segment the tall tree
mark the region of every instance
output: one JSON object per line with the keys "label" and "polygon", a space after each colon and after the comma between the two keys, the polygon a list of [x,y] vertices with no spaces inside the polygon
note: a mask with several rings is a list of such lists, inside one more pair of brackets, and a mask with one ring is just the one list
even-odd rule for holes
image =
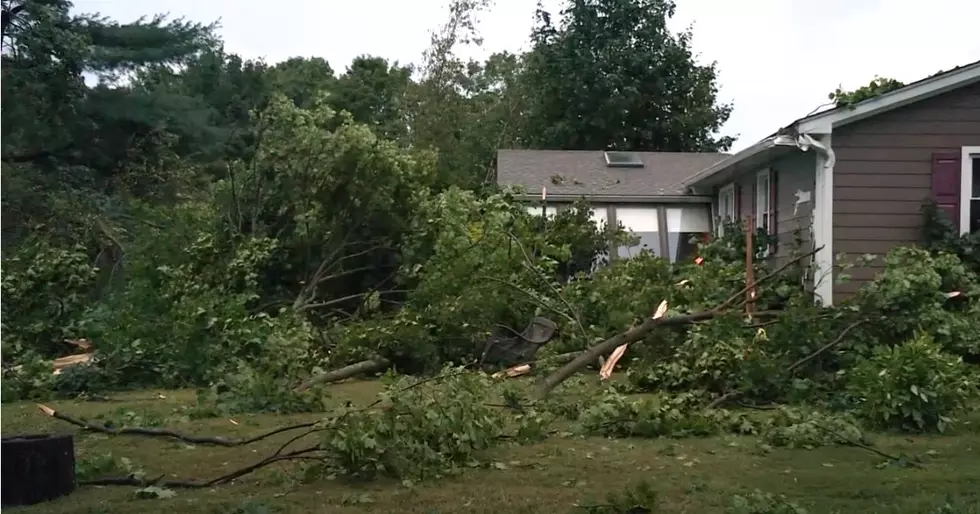
{"label": "tall tree", "polygon": [[431,45],[423,55],[418,82],[411,89],[410,141],[413,146],[436,149],[439,155],[438,168],[441,184],[471,188],[478,187],[491,181],[497,147],[513,146],[520,123],[522,97],[519,79],[523,62],[520,57],[508,53],[493,54],[486,62],[464,61],[456,55],[456,49],[466,45],[478,46],[483,43],[476,29],[477,16],[489,6],[489,0],[454,0],[450,2],[448,19],[432,36]]}
{"label": "tall tree", "polygon": [[539,7],[536,26],[532,34],[533,49],[528,61],[527,88],[532,95],[526,136],[530,145],[538,148],[595,150],[604,149],[653,151],[710,151],[728,149],[734,138],[715,135],[731,113],[731,106],[718,102],[717,71],[714,63],[700,64],[695,60],[691,47],[692,34],[688,32],[672,33],[666,24],[676,11],[673,0],[567,0],[559,22],[555,23],[551,14]]}
{"label": "tall tree", "polygon": [[[2,136],[5,179],[25,195],[13,195],[24,203],[17,208],[5,198],[4,211],[15,215],[46,214],[44,199],[58,191],[85,190],[89,196],[106,194],[121,188],[139,196],[158,196],[174,192],[164,187],[182,168],[172,164],[173,135],[199,136],[203,134],[201,106],[187,97],[169,94],[159,95],[121,81],[152,67],[180,67],[214,44],[213,27],[158,16],[124,24],[96,15],[71,13],[72,3],[64,0],[3,1],[2,93],[4,100]],[[99,84],[90,88],[84,77],[97,76]],[[146,173],[151,166],[156,172]]]}
{"label": "tall tree", "polygon": [[308,108],[313,105],[321,92],[332,90],[336,80],[335,71],[325,59],[317,57],[310,58],[294,57],[276,64],[271,71],[274,88],[289,97],[299,108]]}
{"label": "tall tree", "polygon": [[402,140],[407,134],[407,95],[411,81],[412,69],[395,63],[389,64],[385,58],[366,56],[355,57],[345,74],[338,79],[332,103],[340,109],[350,112],[355,121],[370,125],[378,136],[392,140]]}

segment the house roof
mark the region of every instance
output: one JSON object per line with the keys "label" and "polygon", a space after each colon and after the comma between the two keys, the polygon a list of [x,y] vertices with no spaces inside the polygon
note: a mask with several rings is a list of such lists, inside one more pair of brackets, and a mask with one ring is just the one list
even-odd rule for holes
{"label": "house roof", "polygon": [[[834,108],[798,119],[788,126],[790,132],[801,134],[830,134],[833,129],[855,122],[972,84],[980,81],[980,60],[923,79],[900,88],[850,106]],[[782,129],[724,160],[714,164],[686,180],[686,185],[691,186],[713,183],[712,178],[725,172],[730,172],[737,167],[768,160],[786,151],[778,148],[777,136],[786,129]]]}
{"label": "house roof", "polygon": [[726,158],[728,154],[714,153],[635,152],[643,163],[643,167],[609,167],[603,151],[527,150],[516,150],[507,149],[497,151],[497,183],[502,186],[525,186],[529,195],[539,196],[542,187],[547,187],[548,198],[561,199],[565,197],[572,199],[580,197],[638,199],[654,197],[685,196],[683,184],[688,177]]}

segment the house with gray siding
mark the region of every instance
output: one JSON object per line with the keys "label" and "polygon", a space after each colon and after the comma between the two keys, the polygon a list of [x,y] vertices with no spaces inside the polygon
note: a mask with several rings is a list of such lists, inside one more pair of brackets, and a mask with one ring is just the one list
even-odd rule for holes
{"label": "house with gray siding", "polygon": [[[964,234],[980,230],[980,60],[853,105],[831,109],[795,121],[736,154],[581,152],[518,150],[501,150],[498,154],[498,184],[521,185],[528,191],[526,200],[540,202],[543,189],[548,206],[556,207],[585,196],[596,208],[596,221],[622,224],[629,230],[648,233],[642,240],[659,255],[675,259],[684,255],[680,235],[717,230],[718,221],[753,216],[756,224],[778,237],[771,257],[784,259],[798,230],[816,248],[814,289],[819,301],[827,305],[853,294],[881,270],[881,260],[841,272],[841,265],[867,254],[879,257],[897,246],[921,243],[923,229],[922,205],[933,199]],[[837,281],[841,273],[847,273],[849,281]],[[541,209],[539,202],[528,208]]]}
{"label": "house with gray siding", "polygon": [[980,230],[980,60],[847,107],[840,107],[799,119],[770,136],[685,180],[689,194],[715,196],[716,214],[730,218],[754,214],[760,224],[771,217],[770,232],[779,236],[780,244],[799,227],[809,228],[810,242],[820,249],[816,254],[815,292],[825,305],[853,294],[880,271],[881,259],[867,266],[846,269],[849,280],[838,283],[840,265],[866,254],[880,257],[896,246],[921,243],[924,217],[920,211],[926,201],[935,200],[964,234]]}

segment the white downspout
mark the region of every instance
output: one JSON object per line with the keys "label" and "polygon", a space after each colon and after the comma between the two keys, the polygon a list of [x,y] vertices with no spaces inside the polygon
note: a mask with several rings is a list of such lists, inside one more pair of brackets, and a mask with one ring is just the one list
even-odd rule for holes
{"label": "white downspout", "polygon": [[774,145],[787,146],[795,146],[805,152],[812,147],[816,152],[815,185],[813,211],[813,244],[821,249],[814,256],[816,270],[814,278],[814,290],[817,302],[825,306],[833,305],[833,287],[834,283],[833,266],[833,172],[836,157],[831,145],[831,134],[816,135],[819,140],[809,134],[799,134],[795,137],[784,135],[777,136],[774,141]]}

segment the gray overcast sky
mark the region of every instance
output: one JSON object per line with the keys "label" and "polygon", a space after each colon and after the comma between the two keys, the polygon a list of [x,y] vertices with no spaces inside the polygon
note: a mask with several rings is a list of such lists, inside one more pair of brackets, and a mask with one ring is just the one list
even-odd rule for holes
{"label": "gray overcast sky", "polygon": [[[739,136],[734,149],[740,150],[826,102],[826,95],[840,84],[849,89],[867,83],[876,74],[913,82],[937,71],[980,59],[980,37],[977,33],[980,1],[966,0],[679,0],[674,25],[678,30],[692,25],[695,49],[703,61],[717,61],[720,69],[721,99],[734,102],[734,112],[722,133]],[[417,62],[429,42],[429,32],[446,20],[446,0],[161,0],[146,3],[134,0],[75,0],[78,11],[98,12],[123,22],[154,13],[168,13],[201,22],[219,21],[227,50],[249,58],[263,58],[272,63],[293,56],[321,56],[340,73],[356,55],[371,54],[406,63]],[[491,12],[482,15],[479,29],[485,40],[484,49],[462,53],[476,58],[492,51],[527,49],[536,0],[497,0]],[[544,5],[556,13],[561,0],[544,0]]]}

